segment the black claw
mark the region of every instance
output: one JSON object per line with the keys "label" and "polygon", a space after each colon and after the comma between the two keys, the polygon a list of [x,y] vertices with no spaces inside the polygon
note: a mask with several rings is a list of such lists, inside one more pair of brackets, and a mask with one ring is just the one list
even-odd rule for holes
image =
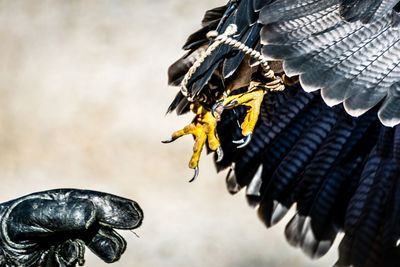
{"label": "black claw", "polygon": [[173,138],[170,138],[170,139],[162,141],[161,142],[165,144],[171,143],[177,139]]}
{"label": "black claw", "polygon": [[214,118],[215,116],[215,112],[217,108],[221,105],[222,105],[223,101],[223,100],[221,100],[217,102],[212,106],[211,112],[213,116]]}
{"label": "black claw", "polygon": [[192,179],[189,180],[190,183],[194,181],[197,177],[199,173],[199,168],[197,165],[194,170],[195,172],[194,177],[193,175]]}
{"label": "black claw", "polygon": [[236,100],[235,100],[231,102],[226,105],[225,104],[225,108],[229,108],[234,106],[238,104],[239,102]]}
{"label": "black claw", "polygon": [[216,151],[217,155],[216,163],[218,163],[222,160],[224,155],[223,156],[223,151],[221,147],[218,147]]}
{"label": "black claw", "polygon": [[242,148],[248,145],[250,142],[252,138],[252,134],[248,134],[250,135],[244,137],[243,139],[239,140],[233,140],[232,142],[236,144],[241,144],[236,148]]}

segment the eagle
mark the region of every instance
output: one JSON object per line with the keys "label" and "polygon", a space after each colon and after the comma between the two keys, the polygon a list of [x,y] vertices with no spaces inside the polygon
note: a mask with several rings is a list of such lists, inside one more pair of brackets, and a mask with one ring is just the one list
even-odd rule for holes
{"label": "eagle", "polygon": [[244,188],[249,205],[257,208],[258,216],[268,228],[282,220],[292,206],[297,211],[286,225],[285,236],[290,244],[300,248],[312,258],[319,258],[328,251],[339,233],[344,233],[339,246],[339,257],[335,266],[400,266],[400,44],[400,0],[231,0],[225,5],[207,11],[202,21],[202,28],[189,36],[183,48],[187,53],[168,68],[169,85],[180,86],[180,90],[168,108],[168,112],[176,111],[178,115],[191,111],[196,115],[191,123],[171,136],[168,143],[188,134],[194,136],[195,142],[189,167],[195,170],[194,178],[198,175],[200,155],[203,147],[214,154],[217,171],[228,169],[226,180],[228,191],[233,194]]}

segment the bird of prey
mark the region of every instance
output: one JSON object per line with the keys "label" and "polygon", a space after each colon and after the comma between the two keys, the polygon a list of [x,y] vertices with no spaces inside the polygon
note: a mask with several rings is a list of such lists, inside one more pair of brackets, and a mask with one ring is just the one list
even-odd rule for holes
{"label": "bird of prey", "polygon": [[195,137],[195,143],[189,167],[195,169],[197,176],[200,154],[203,147],[215,152],[217,171],[230,168],[226,180],[228,189],[232,194],[245,187],[248,203],[258,208],[258,215],[267,227],[275,225],[294,204],[297,212],[286,226],[285,235],[290,244],[299,247],[308,255],[314,258],[320,257],[328,251],[339,232],[345,233],[339,247],[337,266],[400,266],[400,125],[400,4],[398,0],[231,0],[226,5],[207,11],[202,22],[202,28],[190,36],[184,46],[187,53],[169,68],[169,84],[182,87],[167,111],[181,114],[192,110],[196,115],[191,124],[173,134],[168,143],[188,133]]}

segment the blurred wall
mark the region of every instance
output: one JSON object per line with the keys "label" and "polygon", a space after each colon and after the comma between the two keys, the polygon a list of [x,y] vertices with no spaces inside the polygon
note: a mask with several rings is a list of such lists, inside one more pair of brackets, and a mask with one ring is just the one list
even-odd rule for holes
{"label": "blurred wall", "polygon": [[[181,46],[188,35],[199,27],[202,15],[206,9],[225,3],[225,1],[197,0],[70,0],[66,1],[44,0],[0,0],[0,148],[1,202],[32,192],[51,188],[70,187],[106,191],[139,201],[145,212],[144,225],[136,231],[140,238],[129,232],[121,232],[128,241],[128,248],[122,260],[112,266],[323,266],[332,265],[336,256],[335,250],[319,261],[311,261],[298,250],[290,247],[284,239],[282,224],[269,231],[260,223],[254,210],[248,207],[242,194],[233,197],[226,192],[223,174],[216,174],[210,157],[202,156],[199,180],[191,184],[187,182],[193,173],[187,166],[191,154],[192,140],[189,136],[169,145],[162,145],[159,141],[169,137],[172,132],[182,127],[191,120],[190,115],[178,118],[174,115],[165,116],[165,111],[178,89],[168,87],[166,73],[169,64],[182,55]],[[107,266],[88,252],[86,266]]]}

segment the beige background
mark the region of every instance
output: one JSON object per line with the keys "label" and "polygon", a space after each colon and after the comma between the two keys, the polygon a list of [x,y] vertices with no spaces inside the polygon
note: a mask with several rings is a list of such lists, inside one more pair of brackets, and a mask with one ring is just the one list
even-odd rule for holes
{"label": "beige background", "polygon": [[[319,261],[311,261],[298,250],[290,247],[284,239],[282,224],[268,231],[259,221],[254,210],[248,207],[242,194],[232,196],[227,193],[224,183],[224,174],[216,175],[210,157],[202,156],[200,178],[193,185],[187,182],[193,173],[187,167],[193,141],[189,136],[169,145],[163,145],[159,142],[191,120],[190,116],[178,118],[174,115],[163,116],[177,89],[168,87],[166,73],[168,65],[183,54],[180,48],[188,34],[198,28],[204,11],[226,1],[196,0],[98,0],[84,1],[72,0],[56,1],[0,0],[0,148],[1,202],[32,192],[51,188],[72,187],[105,191],[134,199],[140,203],[145,212],[144,225],[136,231],[140,238],[129,232],[121,232],[128,241],[128,248],[122,259],[112,266],[326,266],[334,264],[336,249]],[[88,252],[86,266],[107,266]]]}

